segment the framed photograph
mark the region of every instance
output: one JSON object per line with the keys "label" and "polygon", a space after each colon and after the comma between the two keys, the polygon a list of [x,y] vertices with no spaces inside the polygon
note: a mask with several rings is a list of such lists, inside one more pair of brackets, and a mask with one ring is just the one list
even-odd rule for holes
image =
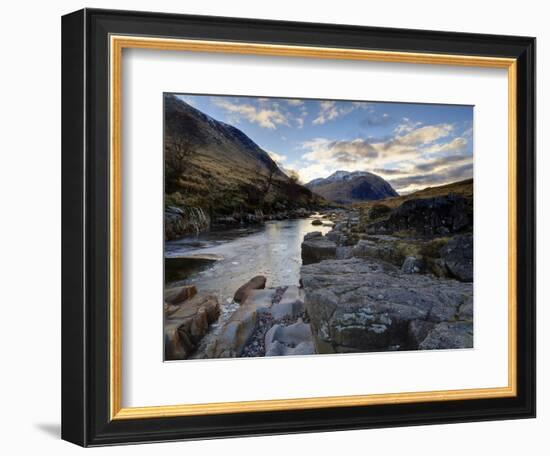
{"label": "framed photograph", "polygon": [[62,175],[63,179],[62,438],[83,446],[535,417],[535,38],[86,9],[62,17]]}

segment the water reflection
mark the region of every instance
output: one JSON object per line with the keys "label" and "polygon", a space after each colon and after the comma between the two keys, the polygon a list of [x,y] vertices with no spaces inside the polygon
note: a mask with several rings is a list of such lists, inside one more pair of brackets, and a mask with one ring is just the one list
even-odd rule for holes
{"label": "water reflection", "polygon": [[[216,255],[221,258],[219,261],[206,263],[202,271],[190,271],[185,279],[170,284],[195,284],[201,293],[209,293],[217,296],[222,306],[222,312],[226,306],[231,306],[234,293],[244,283],[256,275],[264,275],[267,279],[267,287],[298,285],[301,265],[301,244],[305,234],[314,231],[329,232],[330,226],[315,226],[311,223],[314,218],[267,222],[263,227],[238,229],[204,233],[196,237],[186,238],[165,243],[165,257]],[[167,276],[167,280],[173,280],[174,275]]]}

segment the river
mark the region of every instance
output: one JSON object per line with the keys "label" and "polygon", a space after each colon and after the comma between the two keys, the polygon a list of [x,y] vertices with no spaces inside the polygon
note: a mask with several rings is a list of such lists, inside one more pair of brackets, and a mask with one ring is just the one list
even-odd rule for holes
{"label": "river", "polygon": [[193,261],[194,269],[189,267],[167,271],[166,276],[167,286],[187,284],[194,284],[201,294],[213,294],[218,298],[223,316],[228,317],[236,308],[233,297],[236,290],[254,276],[263,274],[267,279],[266,287],[270,288],[299,284],[301,261],[301,244],[305,234],[314,231],[320,231],[324,234],[331,230],[330,226],[316,226],[311,223],[318,215],[310,218],[267,222],[263,226],[211,231],[195,236],[183,238],[165,243],[165,257],[170,258],[193,256],[200,258],[216,258],[216,261]]}

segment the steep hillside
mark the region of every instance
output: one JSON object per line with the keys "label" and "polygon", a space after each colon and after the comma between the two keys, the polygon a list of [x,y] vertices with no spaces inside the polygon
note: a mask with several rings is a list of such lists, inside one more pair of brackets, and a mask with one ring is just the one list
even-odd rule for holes
{"label": "steep hillside", "polygon": [[269,155],[240,130],[223,122],[216,120],[194,108],[175,96],[166,94],[165,99],[165,206],[200,208],[212,218],[239,213],[253,213],[260,210],[265,213],[301,207],[308,208],[314,207],[320,203],[322,199],[283,173]]}
{"label": "steep hillside", "polygon": [[382,178],[372,173],[361,171],[352,172],[342,171],[337,171],[326,178],[316,179],[305,185],[314,192],[328,200],[340,204],[347,204],[362,201],[368,201],[384,199],[390,197],[397,197],[398,193],[393,189],[389,183]]}

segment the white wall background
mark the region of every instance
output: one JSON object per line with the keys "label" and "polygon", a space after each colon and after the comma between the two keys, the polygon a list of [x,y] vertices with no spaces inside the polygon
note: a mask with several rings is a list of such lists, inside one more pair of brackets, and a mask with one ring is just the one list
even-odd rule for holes
{"label": "white wall background", "polygon": [[[2,219],[0,226],[0,316],[0,407],[1,451],[6,454],[72,454],[82,450],[59,439],[60,417],[60,36],[60,15],[84,7],[148,10],[172,12],[350,24],[489,33],[530,35],[538,37],[538,82],[550,79],[549,61],[550,33],[543,1],[464,1],[444,4],[440,1],[400,0],[367,3],[350,0],[334,2],[283,0],[268,2],[237,0],[192,0],[177,2],[165,0],[120,0],[86,1],[66,0],[45,2],[10,2],[4,4],[0,21],[1,46],[0,95],[0,196]],[[550,230],[548,206],[542,207],[549,196],[550,184],[543,177],[550,171],[549,157],[543,153],[544,120],[550,121],[550,98],[542,83],[538,83],[538,244],[539,248],[538,283],[538,419],[531,420],[450,425],[163,444],[97,449],[93,454],[173,454],[181,451],[190,454],[252,454],[273,455],[309,452],[319,455],[331,455],[347,449],[353,453],[429,455],[501,454],[546,454],[550,448],[547,434],[550,424],[549,362],[550,334],[545,331],[550,314],[546,305],[550,298],[550,289],[548,284],[550,244],[542,234]]]}

